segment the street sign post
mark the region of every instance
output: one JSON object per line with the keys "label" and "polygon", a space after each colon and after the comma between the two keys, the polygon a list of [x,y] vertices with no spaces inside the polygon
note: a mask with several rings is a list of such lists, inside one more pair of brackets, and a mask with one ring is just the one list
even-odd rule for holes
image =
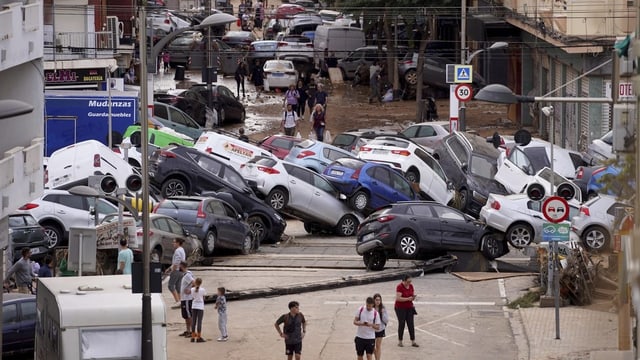
{"label": "street sign post", "polygon": [[544,201],[542,207],[542,213],[546,220],[552,223],[560,223],[568,219],[569,213],[569,207],[568,203],[564,198],[557,196],[551,196]]}
{"label": "street sign post", "polygon": [[470,100],[473,96],[473,90],[470,84],[460,84],[456,86],[455,91],[455,95],[458,100],[462,102],[466,102]]}

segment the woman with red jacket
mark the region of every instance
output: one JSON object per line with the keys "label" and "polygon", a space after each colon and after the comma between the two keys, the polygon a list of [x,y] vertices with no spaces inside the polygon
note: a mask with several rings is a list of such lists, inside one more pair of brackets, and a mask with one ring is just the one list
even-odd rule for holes
{"label": "woman with red jacket", "polygon": [[405,323],[406,323],[409,333],[411,342],[413,347],[420,347],[415,341],[414,316],[416,313],[413,302],[417,297],[414,292],[414,288],[412,284],[412,277],[406,274],[401,283],[396,286],[396,299],[394,308],[398,319],[398,337],[399,341],[398,346],[403,347],[403,338]]}

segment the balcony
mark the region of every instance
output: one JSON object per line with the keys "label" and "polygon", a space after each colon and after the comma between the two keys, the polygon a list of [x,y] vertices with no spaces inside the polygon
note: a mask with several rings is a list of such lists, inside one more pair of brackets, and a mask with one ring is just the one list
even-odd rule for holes
{"label": "balcony", "polygon": [[25,202],[38,197],[42,192],[44,183],[42,163],[43,145],[43,138],[37,138],[32,140],[30,145],[26,147],[16,147],[9,150],[4,153],[4,157],[0,160],[0,219],[4,218],[10,213],[24,204]]}
{"label": "balcony", "polygon": [[95,32],[66,32],[56,33],[55,40],[52,31],[45,31],[44,38],[44,61],[52,61],[88,59],[112,59],[116,50],[113,41],[112,33],[107,31]]}
{"label": "balcony", "polygon": [[41,2],[33,2],[25,4],[19,2],[15,2],[0,7],[0,71],[40,58],[42,58],[43,51],[41,46],[43,37],[43,30],[42,23],[43,15]]}

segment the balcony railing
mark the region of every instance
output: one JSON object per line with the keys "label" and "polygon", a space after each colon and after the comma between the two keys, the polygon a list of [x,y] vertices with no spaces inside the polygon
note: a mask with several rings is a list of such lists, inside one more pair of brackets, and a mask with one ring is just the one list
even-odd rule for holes
{"label": "balcony railing", "polygon": [[111,32],[105,31],[91,33],[73,32],[57,33],[54,41],[51,33],[45,34],[45,38],[44,42],[45,48],[45,60],[67,60],[93,58],[113,58],[114,50],[114,46]]}

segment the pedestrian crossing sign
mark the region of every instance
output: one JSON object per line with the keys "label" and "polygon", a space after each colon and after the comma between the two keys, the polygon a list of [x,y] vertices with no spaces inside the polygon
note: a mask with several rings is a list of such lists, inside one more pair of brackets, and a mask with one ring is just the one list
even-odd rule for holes
{"label": "pedestrian crossing sign", "polygon": [[472,83],[473,79],[473,76],[472,65],[455,65],[455,69],[454,74],[455,74],[454,81],[456,83]]}

